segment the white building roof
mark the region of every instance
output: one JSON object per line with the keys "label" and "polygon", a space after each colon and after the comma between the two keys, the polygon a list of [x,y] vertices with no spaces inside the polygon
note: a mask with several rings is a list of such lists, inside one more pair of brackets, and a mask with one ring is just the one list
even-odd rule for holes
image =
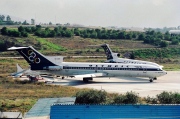
{"label": "white building roof", "polygon": [[170,30],[169,33],[172,34],[180,34],[180,30]]}

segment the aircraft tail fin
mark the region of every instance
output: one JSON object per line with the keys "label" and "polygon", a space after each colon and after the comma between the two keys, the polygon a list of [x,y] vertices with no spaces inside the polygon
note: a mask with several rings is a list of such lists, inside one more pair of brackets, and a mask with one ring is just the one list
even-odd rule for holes
{"label": "aircraft tail fin", "polygon": [[100,46],[104,49],[104,50],[107,57],[107,60],[113,59],[112,53],[113,53],[109,47],[109,45],[108,44],[104,44]]}
{"label": "aircraft tail fin", "polygon": [[50,66],[57,66],[49,60],[42,54],[36,50],[31,46],[27,47],[12,47],[7,49],[10,50],[15,50],[19,52],[30,65],[31,66],[31,70],[42,70],[48,68]]}
{"label": "aircraft tail fin", "polygon": [[116,62],[116,59],[119,58],[120,54],[118,53],[116,53],[112,52],[108,44],[104,44],[100,46],[104,49],[104,50],[107,57],[107,61],[105,62]]}

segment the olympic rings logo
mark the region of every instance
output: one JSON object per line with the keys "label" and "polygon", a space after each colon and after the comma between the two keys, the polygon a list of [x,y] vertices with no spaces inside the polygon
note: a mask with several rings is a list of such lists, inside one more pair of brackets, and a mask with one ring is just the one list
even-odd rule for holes
{"label": "olympic rings logo", "polygon": [[29,61],[33,62],[37,64],[40,63],[41,59],[40,61],[40,58],[36,57],[36,53],[34,52],[32,51],[34,50],[28,50],[28,52],[29,58],[28,56]]}

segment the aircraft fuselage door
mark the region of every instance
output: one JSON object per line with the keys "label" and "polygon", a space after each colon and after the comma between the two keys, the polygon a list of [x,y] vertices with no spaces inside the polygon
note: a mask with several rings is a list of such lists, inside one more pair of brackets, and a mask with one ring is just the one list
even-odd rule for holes
{"label": "aircraft fuselage door", "polygon": [[147,73],[147,67],[145,65],[143,68],[143,73]]}
{"label": "aircraft fuselage door", "polygon": [[69,66],[67,65],[68,66],[64,66],[66,67],[65,71],[68,72],[69,70]]}
{"label": "aircraft fuselage door", "polygon": [[95,70],[95,74],[98,70],[98,65],[96,65]]}

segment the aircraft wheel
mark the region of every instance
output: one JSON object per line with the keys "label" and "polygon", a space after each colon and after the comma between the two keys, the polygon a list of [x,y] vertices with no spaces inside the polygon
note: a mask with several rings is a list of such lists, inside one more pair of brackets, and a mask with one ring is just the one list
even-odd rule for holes
{"label": "aircraft wheel", "polygon": [[64,76],[61,78],[64,79]]}
{"label": "aircraft wheel", "polygon": [[153,79],[151,79],[148,81],[153,82]]}
{"label": "aircraft wheel", "polygon": [[88,79],[83,79],[83,82],[88,83]]}
{"label": "aircraft wheel", "polygon": [[93,80],[92,77],[87,77],[89,78],[83,78],[83,81],[86,83],[90,81],[88,80]]}

